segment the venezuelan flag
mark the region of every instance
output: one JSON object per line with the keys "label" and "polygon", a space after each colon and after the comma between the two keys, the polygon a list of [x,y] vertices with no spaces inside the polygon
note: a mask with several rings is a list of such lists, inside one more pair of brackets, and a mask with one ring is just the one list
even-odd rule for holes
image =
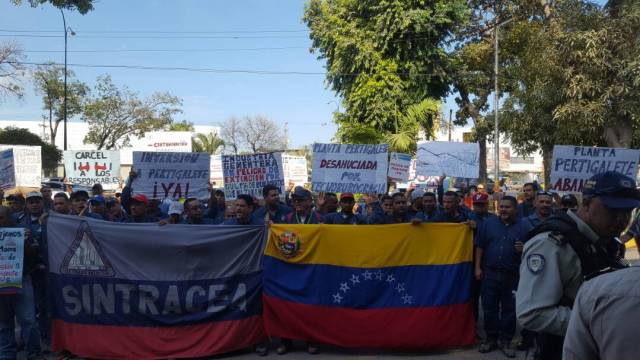
{"label": "venezuelan flag", "polygon": [[459,224],[423,224],[419,226],[407,224],[371,226],[325,225],[295,225],[279,224],[271,226],[263,264],[264,291],[263,296],[265,327],[269,335],[310,341],[346,347],[371,347],[415,349],[456,347],[473,344],[475,340],[475,324],[471,302],[472,264],[472,234],[467,226]]}

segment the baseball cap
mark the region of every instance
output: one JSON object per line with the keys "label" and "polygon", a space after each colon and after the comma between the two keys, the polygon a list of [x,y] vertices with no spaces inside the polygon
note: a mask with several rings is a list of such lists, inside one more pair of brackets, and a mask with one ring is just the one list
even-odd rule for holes
{"label": "baseball cap", "polygon": [[572,194],[566,194],[562,196],[561,201],[561,205],[564,206],[570,207],[571,206],[577,206],[578,204],[578,202],[576,196]]}
{"label": "baseball cap", "polygon": [[105,200],[103,196],[99,195],[95,195],[97,196],[93,196],[89,201],[91,204],[95,204],[97,203],[101,204],[105,204]]}
{"label": "baseball cap", "polygon": [[184,210],[184,208],[183,204],[177,201],[175,201],[171,203],[169,207],[168,214],[171,215],[177,214],[178,215],[182,214]]}
{"label": "baseball cap", "polygon": [[488,203],[488,194],[484,193],[478,193],[474,194],[472,199],[473,201],[473,203]]}
{"label": "baseball cap", "polygon": [[424,190],[420,189],[416,189],[418,190],[414,190],[411,194],[411,200],[414,201],[419,198],[421,198],[424,194]]}
{"label": "baseball cap", "polygon": [[483,189],[485,189],[485,186],[482,184],[478,184],[477,187],[478,190]]}
{"label": "baseball cap", "polygon": [[26,197],[27,201],[29,198],[43,198],[43,196],[40,192],[34,191],[27,193]]}
{"label": "baseball cap", "polygon": [[141,194],[137,194],[131,197],[133,198],[130,198],[134,201],[143,203],[146,205],[148,205],[148,199],[145,195]]}
{"label": "baseball cap", "polygon": [[311,198],[311,192],[308,190],[302,187],[299,186],[295,188],[293,193],[291,195],[292,198],[296,198],[309,199]]}
{"label": "baseball cap", "polygon": [[609,171],[597,174],[588,179],[584,184],[582,191],[583,195],[599,197],[603,203],[607,208],[618,209],[628,209],[640,207],[640,191],[637,190],[635,180],[618,172]]}
{"label": "baseball cap", "polygon": [[346,193],[341,193],[340,200],[341,202],[344,199],[350,199],[354,200],[354,196],[353,193],[352,193],[344,192]]}

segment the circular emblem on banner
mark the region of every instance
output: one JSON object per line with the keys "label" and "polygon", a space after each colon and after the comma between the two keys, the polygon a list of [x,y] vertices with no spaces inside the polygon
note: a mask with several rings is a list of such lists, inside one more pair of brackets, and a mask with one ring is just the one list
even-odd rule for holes
{"label": "circular emblem on banner", "polygon": [[301,248],[301,242],[299,236],[295,233],[291,231],[286,231],[279,235],[277,239],[277,246],[281,254],[286,258],[291,258],[296,256],[299,252]]}

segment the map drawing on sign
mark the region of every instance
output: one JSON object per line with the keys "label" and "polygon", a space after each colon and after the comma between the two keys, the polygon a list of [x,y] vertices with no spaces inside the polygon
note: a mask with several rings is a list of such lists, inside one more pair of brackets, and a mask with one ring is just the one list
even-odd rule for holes
{"label": "map drawing on sign", "polygon": [[115,275],[112,267],[95,238],[86,220],[80,224],[75,238],[63,260],[61,267],[60,272],[64,274],[90,276],[96,276],[111,277]]}
{"label": "map drawing on sign", "polygon": [[432,142],[418,143],[416,170],[416,175],[433,176],[452,176],[464,178],[475,178],[479,176],[479,147],[477,143],[437,142]]}

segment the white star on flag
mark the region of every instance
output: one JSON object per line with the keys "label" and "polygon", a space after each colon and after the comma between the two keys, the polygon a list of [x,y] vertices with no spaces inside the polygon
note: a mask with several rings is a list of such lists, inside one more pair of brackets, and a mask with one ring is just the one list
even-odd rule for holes
{"label": "white star on flag", "polygon": [[341,282],[340,289],[340,290],[346,293],[346,292],[351,289],[350,288],[346,282],[342,283]]}
{"label": "white star on flag", "polygon": [[381,272],[380,270],[376,272],[375,275],[377,280],[382,280],[383,276],[382,270]]}
{"label": "white star on flag", "polygon": [[389,274],[388,276],[387,274],[387,278],[386,281],[390,283],[391,282],[395,281],[395,279],[393,275]]}
{"label": "white star on flag", "polygon": [[356,283],[360,283],[359,276],[358,276],[354,274],[353,274],[350,280],[354,286]]}
{"label": "white star on flag", "polygon": [[404,304],[412,304],[412,296],[411,296],[407,294],[402,297],[402,298],[404,302]]}
{"label": "white star on flag", "polygon": [[398,283],[397,287],[396,285],[396,290],[400,293],[405,291],[404,283]]}
{"label": "white star on flag", "polygon": [[365,280],[372,280],[372,276],[374,275],[373,273],[367,270],[362,274]]}
{"label": "white star on flag", "polygon": [[340,304],[342,299],[344,298],[338,293],[337,293],[333,295],[333,302],[336,303]]}

